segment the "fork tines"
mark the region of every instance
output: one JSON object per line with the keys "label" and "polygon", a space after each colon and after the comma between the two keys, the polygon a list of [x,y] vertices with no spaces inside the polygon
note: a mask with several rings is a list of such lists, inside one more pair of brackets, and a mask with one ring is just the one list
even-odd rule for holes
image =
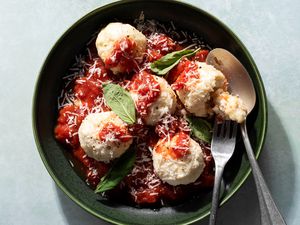
{"label": "fork tines", "polygon": [[216,136],[226,138],[234,138],[236,136],[237,130],[237,123],[233,121],[229,120],[224,121],[221,123],[220,123],[216,120],[215,119],[214,128],[213,136]]}

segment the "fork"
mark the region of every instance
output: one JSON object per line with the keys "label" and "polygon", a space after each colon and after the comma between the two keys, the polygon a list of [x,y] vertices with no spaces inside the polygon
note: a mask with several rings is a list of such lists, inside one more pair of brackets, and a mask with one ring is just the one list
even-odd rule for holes
{"label": "fork", "polygon": [[220,186],[224,169],[225,166],[233,154],[235,148],[236,140],[237,127],[237,123],[229,120],[225,121],[221,124],[219,124],[216,118],[214,124],[212,141],[211,150],[215,163],[215,176],[213,192],[212,201],[211,211],[209,225],[215,225],[216,223],[217,210],[219,205],[219,198]]}

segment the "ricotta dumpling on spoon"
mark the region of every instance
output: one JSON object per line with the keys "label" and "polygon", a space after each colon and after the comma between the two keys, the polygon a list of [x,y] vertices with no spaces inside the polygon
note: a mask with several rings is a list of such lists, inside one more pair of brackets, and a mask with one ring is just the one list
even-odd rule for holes
{"label": "ricotta dumpling on spoon", "polygon": [[183,132],[179,132],[172,137],[160,139],[154,148],[152,154],[153,164],[155,172],[161,180],[175,186],[177,185],[193,183],[197,180],[203,171],[205,166],[204,157],[202,150],[199,144],[195,141],[187,134]]}
{"label": "ricotta dumpling on spoon", "polygon": [[98,161],[107,162],[119,157],[129,148],[133,140],[132,136],[129,133],[128,129],[128,125],[119,118],[114,112],[110,111],[110,112],[93,113],[86,116],[78,130],[79,139],[80,145],[87,155],[92,158]]}
{"label": "ricotta dumpling on spoon", "polygon": [[147,42],[147,38],[139,31],[135,28],[129,24],[125,24],[118,22],[113,22],[115,23],[110,23],[104,28],[100,31],[96,40],[96,46],[98,54],[103,61],[106,67],[112,71],[115,74],[127,72],[131,72],[136,66],[138,62],[139,64],[143,59],[144,55],[146,51]]}
{"label": "ricotta dumpling on spoon", "polygon": [[213,98],[213,100],[215,105],[213,109],[213,110],[221,119],[230,120],[237,121],[235,122],[242,123],[246,118],[247,114],[247,110],[241,98],[237,96],[232,95],[225,91],[221,89],[219,89],[214,93]]}
{"label": "ricotta dumpling on spoon", "polygon": [[175,112],[177,104],[177,100],[175,92],[173,91],[171,87],[165,79],[151,74],[143,70],[141,73],[135,74],[131,80],[129,87],[129,90],[133,100],[134,100],[137,111],[147,125],[155,125],[164,115],[168,114],[172,114]]}

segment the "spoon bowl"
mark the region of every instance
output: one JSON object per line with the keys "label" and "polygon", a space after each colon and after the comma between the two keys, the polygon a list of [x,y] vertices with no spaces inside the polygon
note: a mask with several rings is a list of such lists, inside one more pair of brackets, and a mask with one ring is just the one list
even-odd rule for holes
{"label": "spoon bowl", "polygon": [[247,109],[247,115],[251,112],[255,105],[256,99],[256,95],[254,87],[250,76],[244,66],[240,62],[237,58],[228,51],[220,48],[216,48],[211,51],[208,55],[206,60],[207,64],[212,65],[217,69],[223,72],[228,82],[229,92],[234,95],[238,95],[242,99],[244,104]]}

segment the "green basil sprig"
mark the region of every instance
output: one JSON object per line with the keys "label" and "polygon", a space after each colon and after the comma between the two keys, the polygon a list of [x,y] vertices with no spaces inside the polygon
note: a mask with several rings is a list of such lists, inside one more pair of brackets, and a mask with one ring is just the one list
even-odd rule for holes
{"label": "green basil sprig", "polygon": [[111,83],[106,83],[108,84],[103,84],[103,91],[105,100],[107,104],[112,110],[114,112],[125,122],[128,124],[132,124],[136,122],[136,115],[134,102],[129,92],[128,92],[123,88],[119,85]]}
{"label": "green basil sprig", "polygon": [[195,137],[208,143],[211,143],[212,135],[212,125],[207,121],[198,117],[192,117],[190,116],[186,118],[189,123],[192,133]]}
{"label": "green basil sprig", "polygon": [[194,55],[199,49],[194,50],[185,48],[187,49],[185,49],[178,51],[172,52],[155,61],[150,64],[150,69],[155,73],[162,76],[166,74],[179,63],[182,57],[188,57]]}
{"label": "green basil sprig", "polygon": [[101,193],[112,189],[116,187],[128,173],[130,173],[134,165],[135,160],[136,158],[136,154],[135,149],[128,149],[120,158],[116,160],[116,161],[106,175],[101,179],[94,192],[97,193]]}

